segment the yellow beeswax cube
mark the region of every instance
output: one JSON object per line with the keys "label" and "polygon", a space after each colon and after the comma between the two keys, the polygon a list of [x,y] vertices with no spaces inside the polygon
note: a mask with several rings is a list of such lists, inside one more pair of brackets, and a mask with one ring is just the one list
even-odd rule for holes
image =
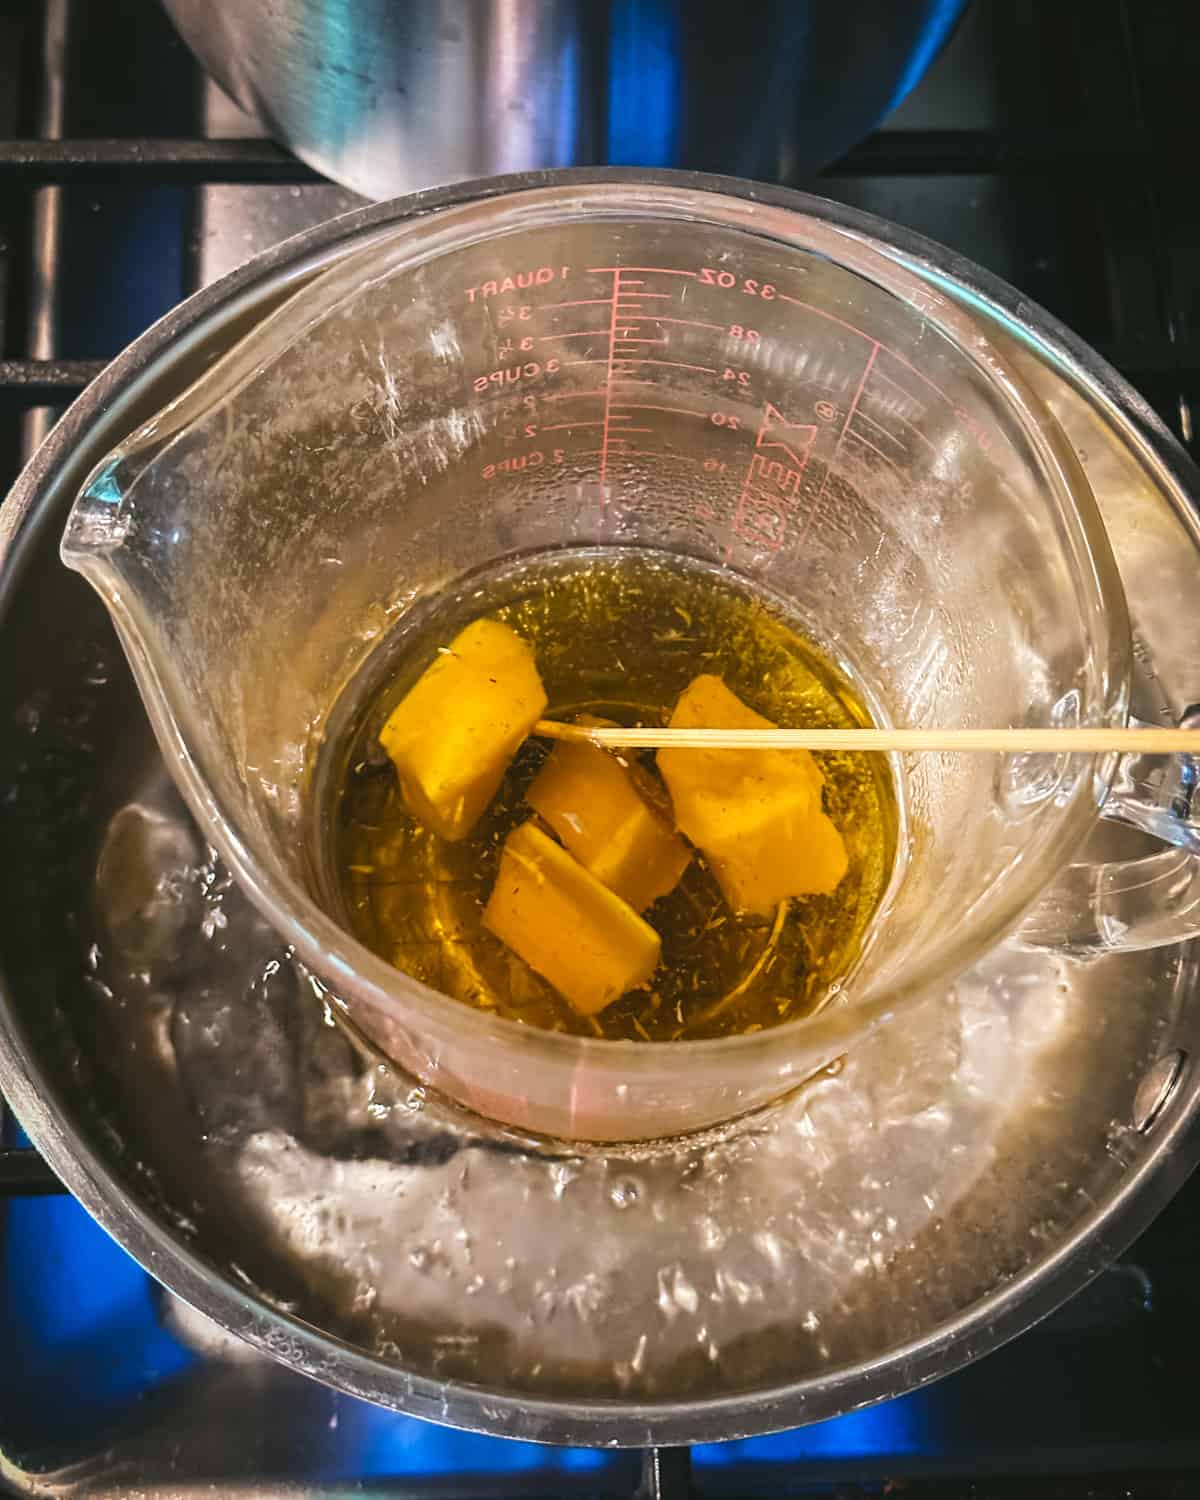
{"label": "yellow beeswax cube", "polygon": [[395,766],[406,806],[421,823],[447,840],[460,840],[470,831],[496,792],[510,762],[548,702],[530,647],[508,626],[485,617],[466,627],[438,656],[388,718],[378,738]]}
{"label": "yellow beeswax cube", "polygon": [[[677,827],[703,851],[728,903],[735,911],[766,915],[787,897],[833,891],[844,876],[848,862],[843,838],[821,807],[823,778],[810,752],[803,750],[678,749],[660,749],[656,761],[671,794]],[[773,728],[772,722],[750,709],[717,677],[708,674],[696,677],[676,702],[671,727]]]}
{"label": "yellow beeswax cube", "polygon": [[[636,787],[634,773],[606,750],[586,743],[559,741],[528,790],[526,801],[546,821],[571,853],[595,876],[639,912],[674,888],[691,859],[691,850]],[[597,725],[604,722],[580,715],[578,724]]]}
{"label": "yellow beeswax cube", "polygon": [[659,962],[660,937],[631,907],[600,882],[571,855],[530,821],[513,830],[503,845],[497,878],[483,915],[483,925],[558,990],[581,1015],[594,1015],[629,991],[646,983]]}

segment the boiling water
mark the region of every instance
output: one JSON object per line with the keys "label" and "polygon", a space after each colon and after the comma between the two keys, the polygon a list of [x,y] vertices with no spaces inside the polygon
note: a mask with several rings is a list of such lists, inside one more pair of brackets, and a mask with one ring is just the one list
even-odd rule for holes
{"label": "boiling water", "polygon": [[530,814],[524,795],[551,747],[533,737],[525,742],[487,813],[464,840],[451,844],[422,827],[406,811],[392,767],[378,746],[379,728],[436,653],[481,614],[506,622],[532,647],[555,718],[585,712],[627,724],[665,724],[680,693],[698,673],[716,673],[748,705],[780,725],[843,728],[871,724],[862,696],[840,668],[814,648],[784,610],[719,569],[639,548],[549,554],[478,577],[419,616],[365,680],[352,686],[324,767],[327,878],[337,910],[363,942],[403,971],[466,1003],[549,1029],[621,1039],[665,1040],[746,1033],[802,1016],[819,1003],[850,967],[887,884],[896,850],[897,803],[885,758],[851,753],[819,755],[826,809],[845,839],[851,867],[834,893],[792,900],[774,919],[734,917],[701,856],[693,859],[678,886],[645,914],[662,939],[662,961],[649,987],[631,992],[594,1018],[580,1016],[553,988],[480,926],[504,838]]}
{"label": "boiling water", "polygon": [[[1068,999],[1060,959],[1009,951],[953,991],[914,1000],[891,1030],[866,1039],[837,1071],[759,1116],[680,1142],[585,1149],[529,1142],[458,1110],[349,1044],[310,982],[202,844],[165,781],[148,800],[122,808],[109,825],[96,882],[100,939],[72,1008],[121,1105],[125,1156],[154,1170],[178,1227],[206,1258],[262,1298],[405,1370],[506,1392],[636,1400],[736,1394],[874,1356],[927,1329],[1042,1254],[1061,1224],[1086,1208],[1064,1162],[1093,1138],[1097,1065],[1095,1007]],[[1125,1028],[1134,1062],[1141,992],[1121,994],[1107,1025]]]}

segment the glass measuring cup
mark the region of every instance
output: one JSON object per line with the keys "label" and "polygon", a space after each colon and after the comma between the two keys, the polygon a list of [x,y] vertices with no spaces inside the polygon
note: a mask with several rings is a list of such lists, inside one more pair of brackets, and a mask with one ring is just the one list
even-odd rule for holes
{"label": "glass measuring cup", "polygon": [[[748,1037],[695,1043],[614,1044],[532,1031],[453,1003],[394,970],[351,938],[311,895],[304,795],[332,703],[410,608],[477,569],[543,548],[649,545],[727,567],[784,599],[895,723],[944,727],[1123,723],[1129,702],[1129,638],[1120,586],[1085,482],[1058,428],[961,310],[866,239],[822,222],[816,202],[769,208],[748,197],[625,181],[514,192],[406,221],[350,253],[244,338],[209,374],[98,466],[72,510],[62,556],[96,586],[112,612],[171,766],[204,828],[268,918],[376,1041],[422,1078],[486,1113],[527,1128],[593,1139],[640,1138],[704,1126],[764,1103],[832,1059],[912,992],[946,980],[996,942],[1055,880],[1102,807],[1188,844],[1193,830],[1161,796],[1150,818],[1130,768],[1092,757],[918,756],[899,767],[907,813],[906,859],[845,994],[815,1018]],[[1184,858],[1151,911],[1137,901],[1148,861],[1073,874],[1039,939],[1079,946],[1170,941],[1193,931]]]}

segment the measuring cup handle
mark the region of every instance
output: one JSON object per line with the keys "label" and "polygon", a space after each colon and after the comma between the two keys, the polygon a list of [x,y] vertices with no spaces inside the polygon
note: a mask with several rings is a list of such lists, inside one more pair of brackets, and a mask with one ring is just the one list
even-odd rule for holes
{"label": "measuring cup handle", "polygon": [[[1200,935],[1200,757],[1184,754],[1173,756],[1123,756],[1101,816],[1142,829],[1169,847],[1133,860],[1072,864],[1027,915],[1016,935],[1023,946],[1052,948],[1080,958],[1166,946]],[[1200,705],[1194,705],[1181,717],[1180,728],[1200,728]],[[1132,720],[1134,727],[1153,727]]]}

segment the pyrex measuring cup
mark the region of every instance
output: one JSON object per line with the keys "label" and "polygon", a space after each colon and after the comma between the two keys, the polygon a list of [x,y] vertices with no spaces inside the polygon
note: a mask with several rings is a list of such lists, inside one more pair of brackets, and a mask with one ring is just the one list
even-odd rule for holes
{"label": "pyrex measuring cup", "polygon": [[[591,1139],[640,1138],[708,1125],[765,1102],[835,1057],[911,992],[946,980],[996,942],[1059,876],[1100,810],[1145,824],[1185,847],[1195,839],[1173,766],[1148,796],[1142,767],[1119,767],[1113,758],[919,755],[898,766],[908,818],[903,866],[846,990],[816,1018],[746,1037],[690,1043],[613,1043],[547,1034],[475,1011],[426,989],[363,948],[313,899],[304,797],[331,705],[409,608],[478,568],[538,550],[599,544],[675,551],[732,569],[786,601],[896,724],[940,727],[1120,724],[1127,717],[1131,647],[1121,588],[1086,484],[1058,428],[964,313],[865,239],[823,222],[815,199],[786,209],[687,188],[614,181],[505,194],[400,222],[306,286],[95,471],[70,516],[62,556],[92,581],[111,609],[169,762],[203,827],[260,908],[368,1034],[419,1077],[489,1114],[524,1127]],[[1194,861],[1176,850],[1127,865],[1075,868],[1036,937],[1081,949],[1176,940],[1196,929]]]}

